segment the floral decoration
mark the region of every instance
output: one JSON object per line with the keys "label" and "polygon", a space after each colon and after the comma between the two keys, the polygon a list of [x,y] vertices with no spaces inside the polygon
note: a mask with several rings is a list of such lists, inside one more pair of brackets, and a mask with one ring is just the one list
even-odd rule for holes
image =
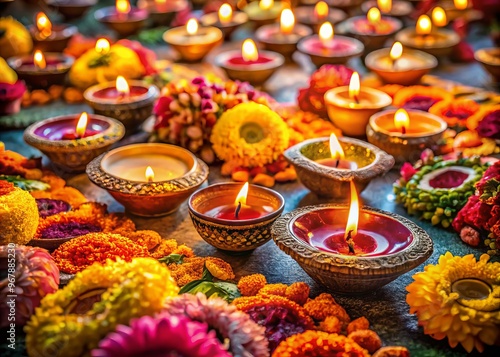
{"label": "floral decoration", "polygon": [[466,127],[467,119],[471,116],[475,114],[480,108],[479,104],[472,100],[468,99],[458,99],[450,101],[440,101],[431,106],[428,113],[434,114],[438,116],[447,122],[448,126],[453,127],[459,127],[461,128]]}
{"label": "floral decoration", "polygon": [[468,118],[467,123],[467,127],[472,130],[476,130],[481,137],[489,138],[491,139],[500,140],[500,105],[485,106],[474,115]]}
{"label": "floral decoration", "polygon": [[429,111],[432,106],[441,101],[445,101],[452,102],[454,96],[442,88],[417,85],[403,88],[394,94],[393,104],[395,107],[425,111]]}

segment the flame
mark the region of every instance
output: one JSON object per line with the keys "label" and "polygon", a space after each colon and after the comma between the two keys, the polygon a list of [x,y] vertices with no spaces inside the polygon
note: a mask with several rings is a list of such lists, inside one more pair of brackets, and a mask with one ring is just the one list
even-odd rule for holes
{"label": "flame", "polygon": [[317,3],[314,8],[314,13],[315,17],[319,19],[326,19],[329,13],[329,7],[327,3],[323,1],[321,1]]}
{"label": "flame", "polygon": [[43,54],[40,50],[36,50],[34,54],[34,62],[35,66],[41,69],[47,68],[46,67],[46,62],[45,58]]}
{"label": "flame", "polygon": [[358,224],[359,218],[359,201],[355,186],[354,181],[350,180],[350,192],[351,192],[349,213],[344,236],[346,240],[347,239],[350,231],[352,239],[357,235]]}
{"label": "flame", "polygon": [[432,11],[432,22],[435,26],[439,27],[443,27],[447,25],[447,17],[445,12],[443,8],[439,7],[435,7]]}
{"label": "flame", "polygon": [[419,17],[416,26],[416,33],[419,35],[427,35],[431,33],[432,29],[432,23],[429,17],[430,16],[428,16],[424,14]]}
{"label": "flame", "polygon": [[360,80],[358,72],[354,72],[351,77],[349,85],[349,97],[355,101],[360,92]]}
{"label": "flame", "polygon": [[242,56],[244,60],[245,61],[250,62],[257,61],[259,56],[257,48],[254,41],[252,39],[248,39],[243,42],[242,47]]}
{"label": "flame", "polygon": [[377,0],[377,6],[380,10],[381,12],[386,13],[386,14],[391,12],[392,8],[392,0]]}
{"label": "flame", "polygon": [[337,137],[333,132],[330,136],[329,145],[331,155],[332,159],[337,160],[339,160],[344,159],[345,155],[343,150]]}
{"label": "flame", "polygon": [[218,14],[219,20],[221,24],[227,24],[231,22],[232,18],[232,8],[229,4],[225,3],[219,8]]}
{"label": "flame", "polygon": [[375,7],[373,7],[368,11],[367,16],[367,20],[372,24],[376,24],[380,22],[381,20],[381,14],[379,9]]}
{"label": "flame", "polygon": [[246,203],[249,188],[249,184],[248,182],[244,184],[242,188],[239,192],[234,203],[237,205],[240,203],[242,204],[240,205],[245,205]]}
{"label": "flame", "polygon": [[131,8],[130,4],[128,0],[116,0],[116,11],[120,14],[128,14],[131,10]]}
{"label": "flame", "polygon": [[459,10],[463,10],[467,8],[468,6],[468,0],[454,0],[454,6]]}
{"label": "flame", "polygon": [[401,57],[403,52],[403,48],[401,43],[399,42],[395,42],[391,48],[390,53],[390,57],[392,61],[395,61]]}
{"label": "flame", "polygon": [[260,9],[264,10],[268,10],[272,8],[274,4],[274,0],[261,0],[259,3],[259,5]]}
{"label": "flame", "polygon": [[294,15],[291,9],[284,9],[281,14],[280,21],[280,28],[282,33],[287,34],[291,34],[293,31],[295,23],[295,20]]}
{"label": "flame", "polygon": [[102,55],[106,54],[109,52],[110,48],[110,44],[108,40],[103,38],[101,38],[97,40],[95,47],[96,52]]}
{"label": "flame", "polygon": [[197,34],[199,25],[198,24],[197,20],[193,18],[190,18],[186,24],[186,30],[189,35],[193,35]]}
{"label": "flame", "polygon": [[151,166],[147,166],[146,170],[145,171],[145,176],[147,181],[149,182],[153,182],[154,180],[154,172]]}
{"label": "flame", "polygon": [[88,120],[88,116],[86,112],[82,112],[77,123],[75,132],[76,132],[77,137],[79,137],[79,138],[84,136],[87,126]]}
{"label": "flame", "polygon": [[129,95],[130,91],[129,85],[128,84],[126,80],[123,76],[118,76],[116,79],[116,88],[118,92],[126,96]]}
{"label": "flame", "polygon": [[41,36],[45,38],[50,36],[52,32],[52,24],[44,12],[38,12],[36,16],[36,25],[39,32]]}
{"label": "flame", "polygon": [[334,35],[334,30],[332,25],[330,22],[326,22],[321,25],[321,26],[318,34],[320,39],[324,46],[329,46],[329,45],[333,39]]}
{"label": "flame", "polygon": [[397,110],[394,116],[394,124],[397,130],[402,132],[404,134],[409,126],[410,122],[409,116],[406,110],[401,108]]}

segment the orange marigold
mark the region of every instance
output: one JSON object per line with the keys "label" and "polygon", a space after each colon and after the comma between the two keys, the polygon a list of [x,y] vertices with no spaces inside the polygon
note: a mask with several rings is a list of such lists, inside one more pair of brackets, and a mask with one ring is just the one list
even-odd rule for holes
{"label": "orange marigold", "polygon": [[367,317],[362,316],[350,322],[347,327],[347,334],[349,334],[355,331],[360,330],[365,330],[369,328],[369,321],[365,318]]}
{"label": "orange marigold", "polygon": [[259,290],[263,288],[267,283],[265,276],[261,274],[251,274],[253,275],[244,276],[240,279],[237,286],[243,296],[253,296],[258,294]]}
{"label": "orange marigold", "polygon": [[234,273],[230,264],[219,258],[211,257],[205,257],[205,266],[210,273],[216,278],[222,280],[231,280],[235,278]]}
{"label": "orange marigold", "polygon": [[364,330],[359,330],[352,332],[347,336],[369,352],[373,353],[382,347],[382,342],[378,334],[371,330],[366,329]]}
{"label": "orange marigold", "polygon": [[398,346],[387,346],[381,348],[375,352],[372,356],[373,357],[410,357],[410,353],[408,349],[406,347]]}
{"label": "orange marigold", "polygon": [[160,243],[162,239],[159,233],[155,231],[149,230],[139,230],[134,232],[128,231],[130,232],[123,232],[122,235],[130,239],[140,245],[147,247],[148,250],[152,250]]}
{"label": "orange marigold", "polygon": [[286,290],[288,287],[286,284],[278,283],[274,284],[268,284],[259,290],[258,294],[261,295],[270,295],[283,296],[283,298],[286,294]]}
{"label": "orange marigold", "polygon": [[301,305],[305,304],[309,296],[310,291],[310,287],[304,282],[296,282],[287,287],[285,292],[285,296],[291,300]]}
{"label": "orange marigold", "polygon": [[393,105],[396,107],[401,107],[407,109],[413,109],[427,111],[436,103],[442,101],[452,101],[454,97],[445,90],[437,87],[431,87],[418,85],[406,87],[396,92],[394,96]]}
{"label": "orange marigold", "polygon": [[472,115],[474,115],[480,108],[479,104],[472,100],[468,99],[457,99],[455,100],[447,101],[442,101],[438,102],[432,106],[429,110],[429,112],[438,116],[447,122],[449,126],[458,126],[465,127],[467,119]]}
{"label": "orange marigold", "polygon": [[329,316],[335,316],[344,324],[342,325],[347,325],[350,321],[350,317],[342,306],[338,305],[333,299],[325,298],[323,295],[322,297],[310,300],[309,300],[304,304],[304,308],[309,315],[314,319],[318,321],[323,321]]}
{"label": "orange marigold", "polygon": [[498,111],[500,110],[500,104],[496,105],[484,106],[480,109],[473,115],[468,118],[466,124],[468,129],[473,130],[477,128],[479,123],[484,117],[493,112]]}
{"label": "orange marigold", "polygon": [[172,254],[175,249],[177,249],[178,245],[176,240],[174,239],[162,239],[161,241],[154,249],[151,253],[151,256],[156,259],[159,259],[169,255]]}
{"label": "orange marigold", "polygon": [[342,324],[339,319],[335,316],[328,316],[324,321],[320,322],[319,327],[318,325],[318,330],[323,331],[329,333],[340,333],[342,330]]}

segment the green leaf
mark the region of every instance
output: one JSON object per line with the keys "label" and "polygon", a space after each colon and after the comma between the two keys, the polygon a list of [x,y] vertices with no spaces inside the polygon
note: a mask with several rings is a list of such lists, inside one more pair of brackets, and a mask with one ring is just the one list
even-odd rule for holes
{"label": "green leaf", "polygon": [[39,181],[25,179],[19,176],[0,175],[0,180],[7,181],[13,183],[17,187],[22,189],[26,191],[34,191],[38,190],[43,191],[51,189],[49,184]]}
{"label": "green leaf", "polygon": [[215,286],[219,288],[225,292],[226,294],[226,298],[223,298],[229,303],[230,303],[235,299],[242,296],[236,284],[228,282],[214,282]]}
{"label": "green leaf", "polygon": [[95,68],[103,66],[109,66],[109,65],[111,62],[111,53],[105,53],[107,54],[99,55],[100,56],[94,58],[88,62],[88,68]]}
{"label": "green leaf", "polygon": [[182,264],[185,256],[182,254],[171,254],[169,255],[164,257],[157,260],[160,262],[168,265],[169,264],[174,263],[178,264]]}

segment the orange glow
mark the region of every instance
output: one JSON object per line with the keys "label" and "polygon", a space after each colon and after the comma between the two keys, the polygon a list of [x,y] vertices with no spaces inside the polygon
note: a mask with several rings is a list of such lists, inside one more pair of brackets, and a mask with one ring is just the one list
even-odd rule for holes
{"label": "orange glow", "polygon": [[131,8],[130,4],[128,0],[116,0],[116,11],[120,14],[127,14],[130,12]]}
{"label": "orange glow", "polygon": [[247,198],[249,187],[249,186],[248,182],[244,184],[242,188],[239,192],[237,196],[235,201],[235,205],[237,205],[241,203],[242,207],[244,205],[246,205]]}
{"label": "orange glow", "polygon": [[316,18],[321,20],[327,18],[327,17],[329,13],[329,7],[327,3],[323,1],[321,1],[317,3],[314,8],[314,14]]}
{"label": "orange glow", "polygon": [[432,22],[435,26],[439,27],[443,27],[447,25],[447,17],[445,11],[440,7],[435,7],[432,11]]}
{"label": "orange glow", "polygon": [[367,20],[372,24],[376,24],[380,22],[381,20],[381,14],[379,9],[375,7],[373,7],[368,11],[367,16]]}
{"label": "orange glow", "polygon": [[46,62],[45,58],[43,54],[40,50],[36,50],[34,54],[34,62],[35,66],[41,69],[47,68],[46,67]]}
{"label": "orange glow", "polygon": [[[168,11],[167,0],[155,0],[156,9],[161,12]],[[140,4],[141,4],[141,2],[137,3]],[[147,8],[147,5],[146,6]]]}
{"label": "orange glow", "polygon": [[377,0],[377,6],[380,10],[381,12],[386,13],[386,14],[391,12],[392,8],[392,0]]}
{"label": "orange glow", "polygon": [[323,45],[328,47],[333,39],[334,35],[334,30],[332,24],[328,22],[324,22],[321,26],[318,34],[320,39],[323,44]]}
{"label": "orange glow", "polygon": [[419,35],[427,35],[431,33],[432,29],[432,23],[429,17],[430,16],[428,16],[424,14],[419,17],[416,26],[416,33]]}
{"label": "orange glow", "polygon": [[52,32],[52,24],[48,18],[43,12],[39,12],[36,16],[36,25],[39,32],[41,36],[45,38],[50,36]]}
{"label": "orange glow", "polygon": [[454,6],[459,10],[463,10],[467,8],[468,6],[468,0],[454,0]]}
{"label": "orange glow", "polygon": [[230,5],[226,3],[224,3],[219,9],[218,14],[219,20],[221,24],[229,24],[232,20],[232,9]]}
{"label": "orange glow", "polygon": [[129,95],[130,91],[129,85],[128,84],[126,80],[123,76],[118,76],[116,79],[116,88],[119,93],[124,95],[127,96]]}
{"label": "orange glow", "polygon": [[351,77],[349,85],[349,97],[357,102],[357,98],[360,92],[360,80],[358,72],[354,72]]}
{"label": "orange glow", "polygon": [[79,136],[79,138],[84,136],[87,126],[88,120],[88,116],[86,112],[82,112],[81,116],[80,116],[76,126],[76,130],[75,131],[78,138]]}
{"label": "orange glow", "polygon": [[147,181],[149,182],[153,182],[154,180],[154,172],[151,166],[147,166],[146,170],[145,171],[145,176]]}
{"label": "orange glow", "polygon": [[242,56],[244,60],[248,62],[257,61],[259,56],[257,48],[254,41],[252,39],[248,39],[243,42],[242,47]]}
{"label": "orange glow", "polygon": [[395,42],[391,48],[390,53],[390,57],[392,61],[395,61],[401,57],[403,52],[403,48],[401,43],[399,42]]}
{"label": "orange glow", "polygon": [[280,28],[282,33],[285,34],[289,34],[293,33],[293,31],[295,24],[295,19],[292,10],[288,9],[284,9],[281,14],[280,21]]}
{"label": "orange glow", "polygon": [[351,192],[349,213],[346,227],[345,232],[344,238],[347,239],[350,232],[350,238],[354,238],[357,234],[359,217],[359,201],[355,186],[354,181],[350,180],[350,190]]}
{"label": "orange glow", "polygon": [[259,3],[259,7],[263,10],[268,10],[272,8],[274,4],[274,0],[261,0]]}
{"label": "orange glow", "polygon": [[409,115],[405,109],[398,109],[395,114],[394,117],[394,124],[397,130],[402,132],[400,133],[405,134],[408,127],[409,127],[410,123]]}
{"label": "orange glow", "polygon": [[329,146],[332,159],[337,160],[339,160],[344,159],[345,155],[343,150],[338,139],[334,133],[330,134]]}
{"label": "orange glow", "polygon": [[96,52],[102,55],[103,55],[109,52],[110,48],[110,44],[108,40],[103,38],[101,38],[97,40],[95,47]]}
{"label": "orange glow", "polygon": [[199,25],[198,24],[197,20],[193,18],[190,18],[186,24],[186,30],[189,35],[193,35],[197,34]]}

